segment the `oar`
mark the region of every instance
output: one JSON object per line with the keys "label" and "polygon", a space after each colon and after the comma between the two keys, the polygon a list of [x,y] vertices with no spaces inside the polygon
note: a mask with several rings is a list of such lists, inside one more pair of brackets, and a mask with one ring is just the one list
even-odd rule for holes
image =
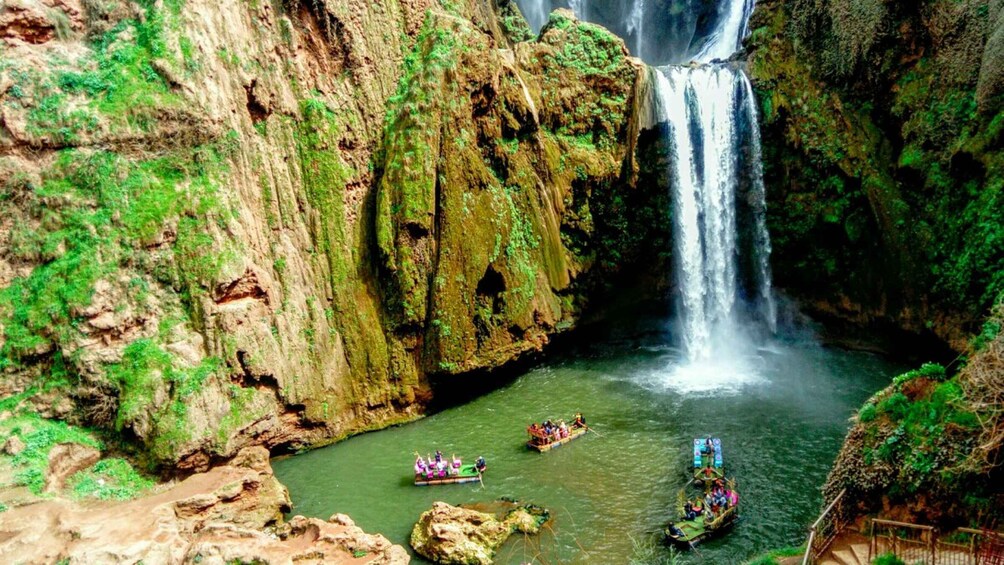
{"label": "oar", "polygon": [[594,433],[600,437],[604,437],[604,436],[591,427],[587,426],[586,425],[586,430]]}

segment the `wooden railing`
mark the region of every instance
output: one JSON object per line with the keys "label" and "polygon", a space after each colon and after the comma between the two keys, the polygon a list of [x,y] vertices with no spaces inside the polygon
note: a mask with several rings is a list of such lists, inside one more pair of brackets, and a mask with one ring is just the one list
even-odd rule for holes
{"label": "wooden railing", "polygon": [[884,554],[891,554],[911,564],[940,565],[1004,565],[1004,533],[968,528],[959,528],[951,532],[940,533],[931,526],[912,524],[881,519],[872,519],[869,549],[869,560]]}
{"label": "wooden railing", "polygon": [[[869,562],[881,555],[892,554],[910,564],[939,565],[1004,565],[1004,533],[970,528],[959,528],[949,533],[940,533],[932,526],[914,524],[883,519],[873,518],[870,525],[869,542]],[[841,491],[822,513],[810,528],[802,565],[812,565],[828,551],[836,538],[850,523],[843,507],[845,491]]]}
{"label": "wooden railing", "polygon": [[810,528],[805,552],[801,565],[812,565],[821,555],[827,551],[836,537],[846,525],[846,518],[843,508],[843,500],[846,490],[842,490],[826,508]]}

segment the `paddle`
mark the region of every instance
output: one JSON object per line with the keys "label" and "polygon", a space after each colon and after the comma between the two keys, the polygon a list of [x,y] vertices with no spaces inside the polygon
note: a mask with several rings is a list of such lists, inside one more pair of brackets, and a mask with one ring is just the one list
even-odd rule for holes
{"label": "paddle", "polygon": [[586,430],[594,433],[600,437],[604,437],[604,436],[591,427],[587,426],[586,425]]}

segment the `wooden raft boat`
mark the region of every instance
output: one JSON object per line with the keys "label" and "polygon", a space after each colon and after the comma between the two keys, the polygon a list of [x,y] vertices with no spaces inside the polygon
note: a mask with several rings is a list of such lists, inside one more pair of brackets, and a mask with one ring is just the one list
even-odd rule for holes
{"label": "wooden raft boat", "polygon": [[457,474],[442,474],[438,471],[432,471],[425,474],[415,475],[414,485],[418,486],[428,486],[448,484],[457,484],[477,482],[481,481],[481,475],[474,464],[466,465],[461,466]]}
{"label": "wooden raft boat", "polygon": [[690,520],[683,519],[670,523],[665,529],[666,540],[682,548],[690,548],[705,540],[723,533],[739,519],[738,506],[732,506],[722,511],[709,522],[706,515],[702,515]]}
{"label": "wooden raft boat", "polygon": [[557,440],[551,440],[547,442],[541,437],[533,437],[527,442],[527,446],[531,449],[537,450],[539,452],[544,453],[568,443],[583,436],[587,433],[588,428],[584,427],[570,429],[568,437]]}

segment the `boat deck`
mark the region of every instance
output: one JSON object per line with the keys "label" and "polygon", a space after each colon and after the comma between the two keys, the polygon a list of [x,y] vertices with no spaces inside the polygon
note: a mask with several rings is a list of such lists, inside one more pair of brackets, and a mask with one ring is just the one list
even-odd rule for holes
{"label": "boat deck", "polygon": [[588,428],[578,428],[569,430],[569,436],[565,438],[545,444],[538,445],[531,441],[527,441],[527,446],[531,449],[544,453],[570,442],[583,436],[587,433]]}
{"label": "boat deck", "polygon": [[458,484],[475,482],[479,482],[481,478],[474,464],[466,465],[461,466],[459,473],[455,475],[446,475],[445,477],[422,475],[416,475],[414,483],[417,486],[427,486],[447,484]]}

